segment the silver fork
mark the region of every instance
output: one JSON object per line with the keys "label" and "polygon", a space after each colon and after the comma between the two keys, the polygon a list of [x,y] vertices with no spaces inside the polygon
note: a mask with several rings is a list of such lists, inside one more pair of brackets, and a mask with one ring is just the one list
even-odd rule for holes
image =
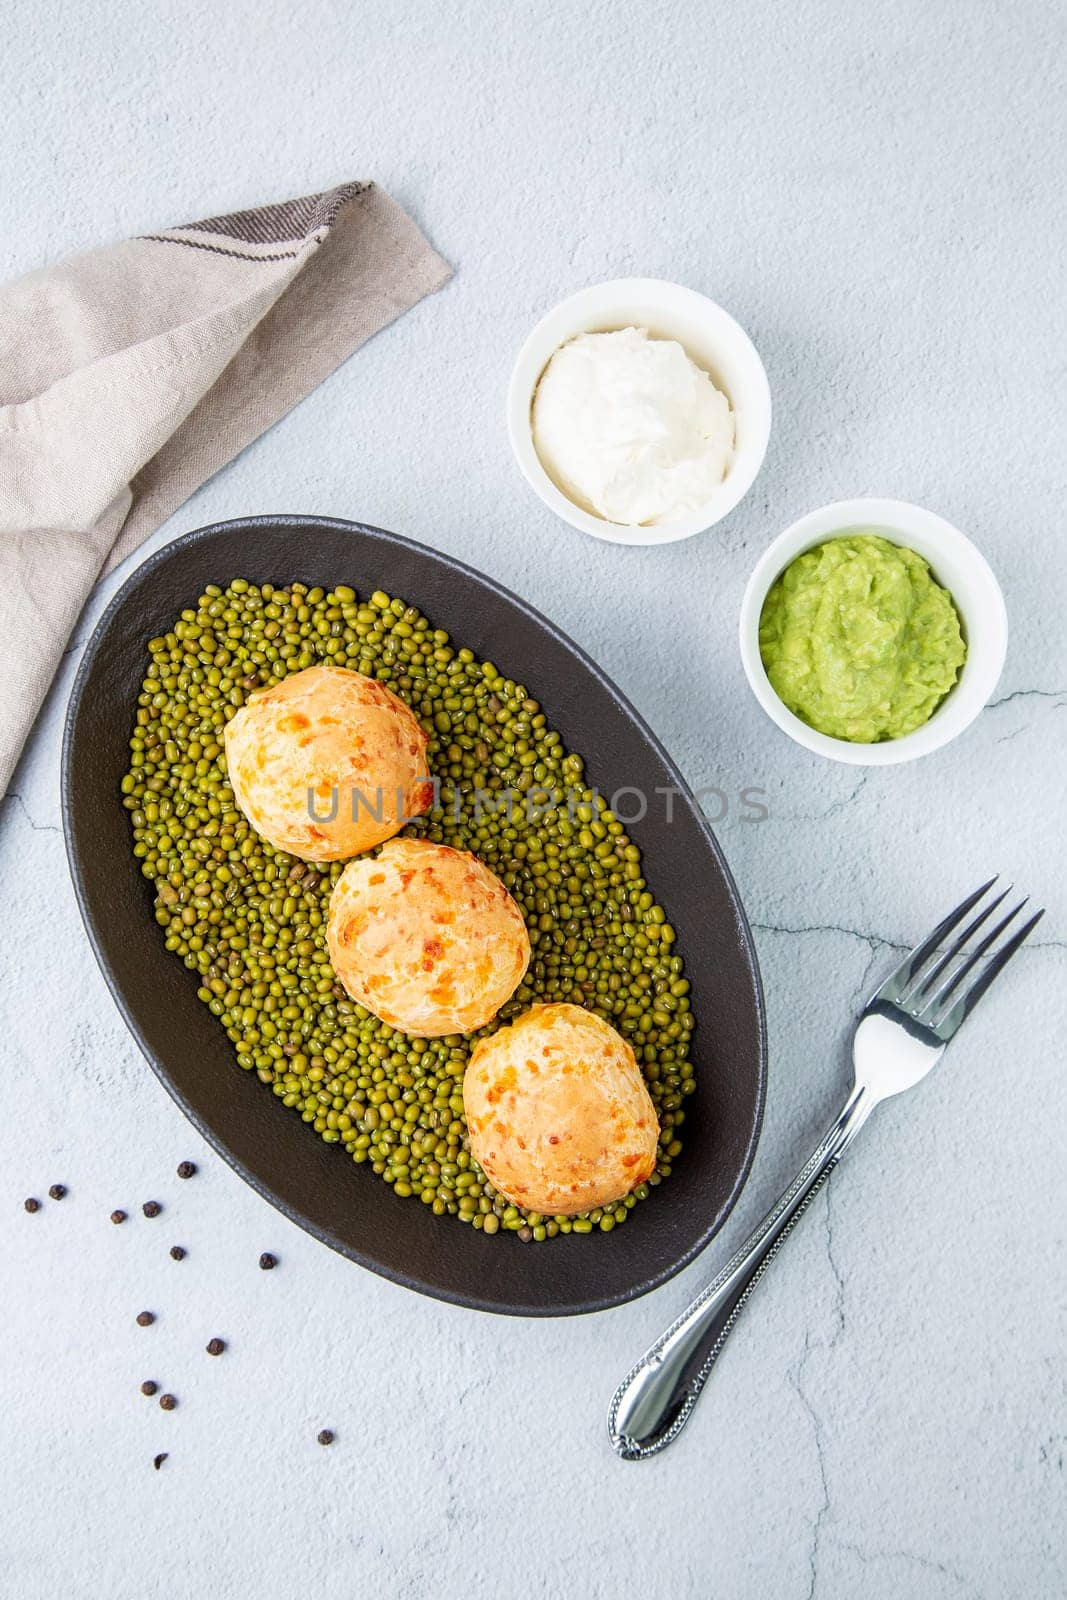
{"label": "silver fork", "polygon": [[[1011,885],[980,907],[996,881],[996,876],[970,895],[903,959],[864,1007],[853,1040],[854,1085],[843,1108],[801,1172],[723,1270],[637,1362],[613,1396],[607,1419],[612,1446],[624,1460],[641,1460],[670,1445],[688,1420],[739,1313],[790,1231],[827,1178],[879,1102],[917,1085],[936,1064],[949,1041],[1045,913],[1040,909],[998,946],[998,941],[1026,904],[1025,898],[997,922],[968,955],[967,944],[1011,891]],[[979,911],[942,954],[941,944],[977,906]]]}

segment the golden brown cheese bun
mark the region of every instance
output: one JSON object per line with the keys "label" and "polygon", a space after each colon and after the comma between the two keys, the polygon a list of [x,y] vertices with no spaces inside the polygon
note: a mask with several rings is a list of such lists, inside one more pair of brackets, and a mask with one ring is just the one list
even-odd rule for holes
{"label": "golden brown cheese bun", "polygon": [[347,669],[320,664],[291,675],[252,697],[225,726],[224,739],[229,779],[238,804],[254,828],[276,848],[307,860],[332,861],[354,856],[393,836],[408,820],[426,810],[434,797],[425,762],[428,740],[411,709],[379,682]]}
{"label": "golden brown cheese bun", "polygon": [[327,932],[328,947],[335,972],[350,995],[388,1025],[410,1035],[430,1037],[469,1032],[487,1024],[518,987],[529,963],[531,948],[521,912],[501,881],[474,855],[422,840],[403,839],[390,842],[375,858],[350,862],[331,895]]}
{"label": "golden brown cheese bun", "polygon": [[493,1185],[510,1201],[525,1210],[558,1215],[574,1214],[618,1201],[652,1174],[656,1161],[659,1128],[655,1109],[630,1045],[605,1021],[576,1004],[536,1005],[474,1047],[464,1078],[464,1101],[472,1152]]}

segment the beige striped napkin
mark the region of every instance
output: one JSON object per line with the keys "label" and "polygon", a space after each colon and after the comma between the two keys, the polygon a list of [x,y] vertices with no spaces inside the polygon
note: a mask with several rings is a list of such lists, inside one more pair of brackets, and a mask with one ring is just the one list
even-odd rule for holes
{"label": "beige striped napkin", "polygon": [[308,393],[367,339],[448,279],[451,270],[404,212],[375,184],[354,182],[320,194],[185,225],[102,249],[31,274],[0,289],[0,791],[5,787],[83,605],[98,576],[127,555],[201,484]]}

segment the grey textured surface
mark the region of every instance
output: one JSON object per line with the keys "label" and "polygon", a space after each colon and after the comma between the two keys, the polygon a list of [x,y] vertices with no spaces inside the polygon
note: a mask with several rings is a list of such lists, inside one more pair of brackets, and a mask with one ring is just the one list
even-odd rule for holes
{"label": "grey textured surface", "polygon": [[[1063,241],[1054,183],[1064,104],[1062,12],[1049,6],[754,4],[438,5],[81,5],[21,12],[0,60],[5,150],[0,267],[5,276],[123,234],[372,175],[409,208],[457,270],[453,283],[386,332],[194,499],[157,538],[245,511],[319,511],[377,522],[464,557],[521,592],[590,650],[648,717],[694,783],[768,791],[769,820],[724,819],[719,832],[755,923],[769,1002],[773,1073],[763,1141],[743,1202],[709,1259],[648,1300],[596,1318],[548,1325],[504,1322],[418,1300],[332,1256],[277,1217],[199,1144],[127,1040],[80,932],[57,828],[59,728],[79,649],[74,645],[7,800],[0,831],[3,1361],[0,1365],[0,1584],[11,1595],[129,1597],[352,1595],[852,1597],[1058,1596],[1064,1589],[1063,1161],[1065,588],[1062,561]],[[805,756],[763,719],[744,685],[733,635],[745,575],[769,537],[808,507],[865,492],[929,503],[973,535],[1002,578],[1013,634],[997,700],[956,744],[921,764],[864,775]],[[742,507],[708,536],[657,552],[597,545],[552,520],[517,477],[503,432],[503,394],[514,351],[538,314],[578,285],[637,271],[706,289],[746,325],[767,363],[777,415],[765,471]],[[1000,868],[1050,905],[1039,936],[922,1091],[881,1113],[768,1275],[683,1439],[656,1463],[624,1466],[609,1452],[602,1419],[612,1384],[790,1178],[846,1086],[845,1016],[875,972],[981,874]],[[71,1193],[30,1218],[20,1200],[57,1180]],[[180,1395],[172,1415],[137,1393],[148,1376]],[[76,636],[81,641],[119,579],[104,584]],[[185,1156],[202,1164],[189,1184],[172,1177]],[[231,1342],[218,1361],[202,1352],[215,1333]],[[279,1271],[259,1273],[259,1250],[277,1251]]]}

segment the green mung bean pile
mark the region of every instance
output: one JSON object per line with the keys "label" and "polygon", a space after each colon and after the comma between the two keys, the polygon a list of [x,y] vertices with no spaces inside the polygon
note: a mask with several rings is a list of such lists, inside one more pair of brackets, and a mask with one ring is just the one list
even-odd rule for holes
{"label": "green mung bean pile", "polygon": [[[122,793],[143,875],[155,888],[155,914],[169,950],[200,975],[199,996],[226,1029],[239,1063],[319,1134],[407,1196],[487,1233],[513,1232],[526,1241],[613,1228],[669,1174],[679,1151],[684,1099],[695,1087],[687,1057],[693,1017],[674,932],[644,879],[640,851],[584,777],[582,757],[566,750],[537,701],[493,664],[455,646],[415,608],[378,591],[362,602],[351,587],[259,586],[237,578],[224,589],[211,584],[166,634],[150,641]],[[500,876],[523,911],[534,952],[525,980],[494,1022],[475,1035],[420,1040],[392,1030],[348,997],[331,970],[325,937],[329,897],[344,863],[307,863],[277,851],[255,832],[234,803],[221,742],[225,723],[255,690],[322,661],[350,668],[379,680],[413,707],[429,735],[429,768],[440,784],[435,807],[403,832],[473,852]],[[581,1004],[607,1019],[631,1042],[662,1125],[655,1173],[624,1201],[569,1219],[522,1211],[498,1195],[471,1156],[461,1100],[463,1075],[472,1042],[539,1000]],[[478,808],[476,790],[494,798]]]}

